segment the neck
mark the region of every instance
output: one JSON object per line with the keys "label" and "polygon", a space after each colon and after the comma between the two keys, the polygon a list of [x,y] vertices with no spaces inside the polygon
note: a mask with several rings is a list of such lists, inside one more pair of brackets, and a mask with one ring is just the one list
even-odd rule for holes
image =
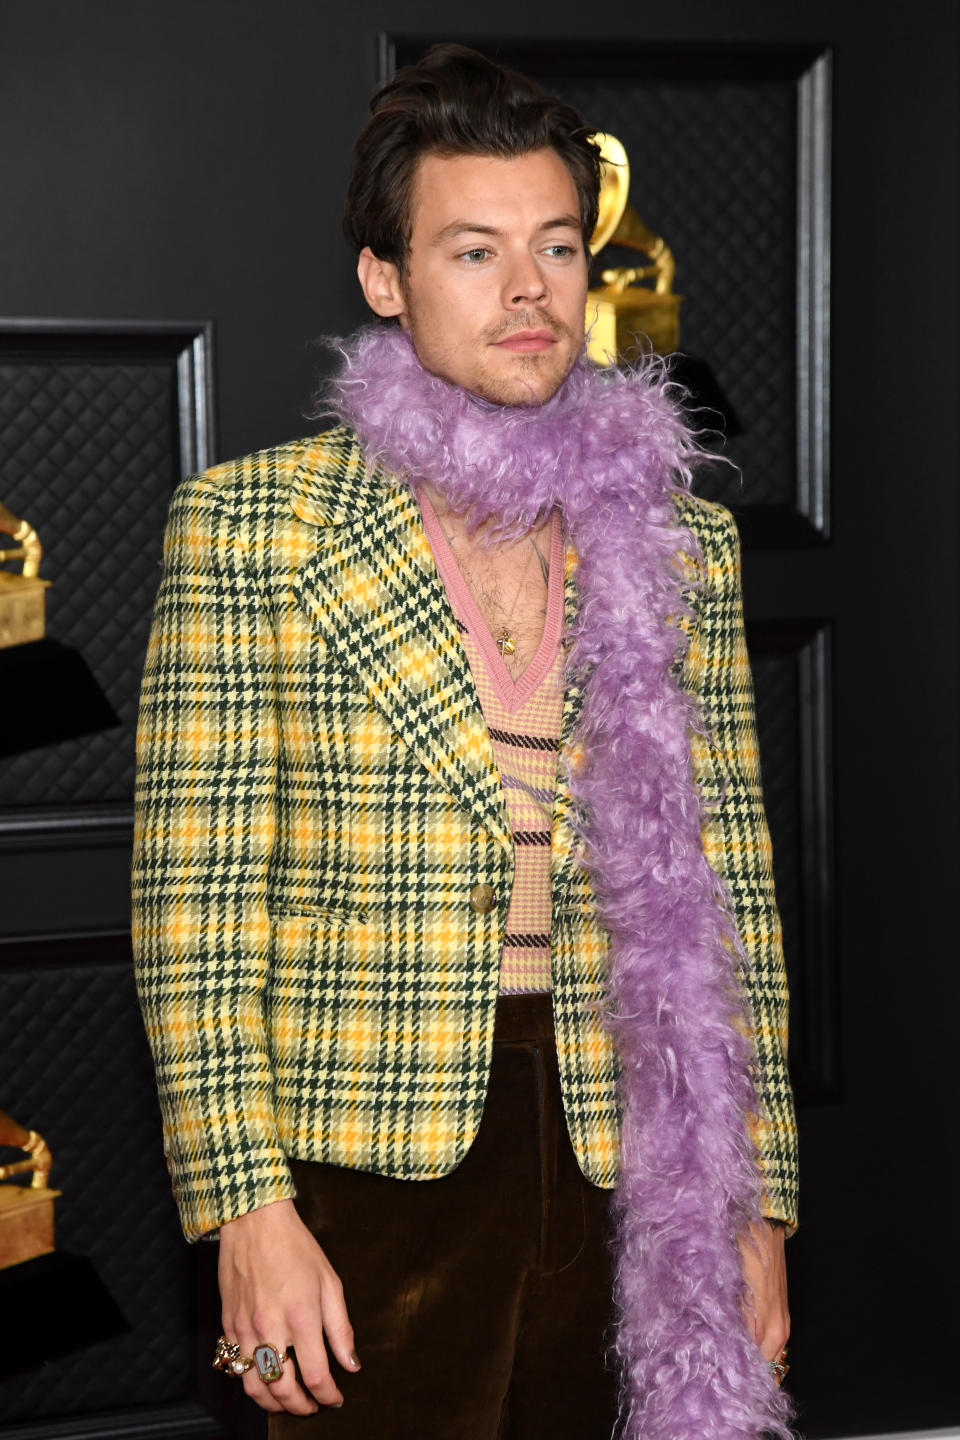
{"label": "neck", "polygon": [[614,504],[626,488],[647,488],[651,472],[683,482],[698,451],[667,393],[667,377],[656,361],[637,373],[601,370],[581,358],[554,395],[540,406],[506,406],[487,401],[423,369],[405,331],[372,327],[339,346],[344,362],[331,390],[332,411],[360,433],[368,457],[414,487],[426,481],[451,513],[463,518],[472,530],[486,523],[498,537],[528,533],[557,505],[569,523],[598,503]]}
{"label": "neck", "polygon": [[416,486],[417,498],[425,498],[429,503],[448,540],[451,545],[468,546],[472,549],[494,552],[503,551],[512,543],[536,542],[549,528],[550,516],[539,519],[528,529],[518,534],[513,542],[504,542],[503,537],[498,533],[495,519],[489,516],[477,525],[471,525],[468,511],[456,510],[443,493],[425,479]]}

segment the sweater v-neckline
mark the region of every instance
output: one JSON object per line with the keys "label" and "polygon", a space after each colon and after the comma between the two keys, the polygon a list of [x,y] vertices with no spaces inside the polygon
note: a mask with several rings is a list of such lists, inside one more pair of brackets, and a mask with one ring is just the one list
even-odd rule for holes
{"label": "sweater v-neckline", "polygon": [[424,490],[417,490],[417,499],[433,555],[455,614],[459,614],[480,653],[501,704],[511,712],[517,711],[531,698],[553,665],[560,644],[563,622],[563,538],[559,512],[554,510],[551,517],[550,555],[545,622],[541,639],[531,661],[516,680],[510,674],[493,636],[460,569],[436,512]]}

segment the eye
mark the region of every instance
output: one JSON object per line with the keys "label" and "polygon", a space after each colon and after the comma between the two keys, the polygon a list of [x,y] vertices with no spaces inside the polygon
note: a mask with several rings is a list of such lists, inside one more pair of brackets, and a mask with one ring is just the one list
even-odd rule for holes
{"label": "eye", "polygon": [[489,256],[492,252],[484,246],[476,246],[460,254],[459,258],[470,264],[479,264]]}
{"label": "eye", "polygon": [[563,259],[573,256],[576,252],[576,247],[570,244],[561,242],[558,242],[546,247],[546,253],[554,258]]}

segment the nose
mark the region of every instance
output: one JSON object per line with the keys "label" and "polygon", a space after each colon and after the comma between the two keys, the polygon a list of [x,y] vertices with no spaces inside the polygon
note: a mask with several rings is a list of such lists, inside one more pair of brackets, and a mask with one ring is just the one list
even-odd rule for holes
{"label": "nose", "polygon": [[543,305],[548,302],[550,293],[548,282],[535,257],[527,251],[517,256],[504,286],[503,299],[506,308],[521,308],[532,305]]}

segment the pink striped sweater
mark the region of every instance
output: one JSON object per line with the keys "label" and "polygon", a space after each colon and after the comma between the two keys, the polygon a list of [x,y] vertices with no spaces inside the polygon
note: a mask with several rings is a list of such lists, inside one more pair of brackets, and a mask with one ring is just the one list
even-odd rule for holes
{"label": "pink striped sweater", "polygon": [[426,532],[460,632],[500,773],[515,849],[515,875],[501,956],[500,991],[506,994],[542,992],[551,990],[550,947],[551,901],[551,827],[563,702],[563,664],[561,646],[563,619],[563,539],[558,513],[553,515],[546,619],[541,642],[529,666],[515,683],[465,581],[430,501],[421,493],[420,502]]}

